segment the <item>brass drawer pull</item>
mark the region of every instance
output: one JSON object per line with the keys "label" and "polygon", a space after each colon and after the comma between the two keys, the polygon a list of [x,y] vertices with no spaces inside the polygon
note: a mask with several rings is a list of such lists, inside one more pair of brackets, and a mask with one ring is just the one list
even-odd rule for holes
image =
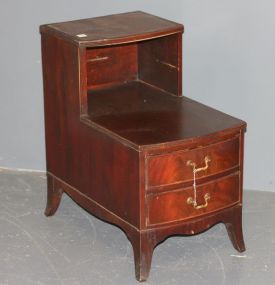
{"label": "brass drawer pull", "polygon": [[197,205],[197,204],[192,197],[189,197],[187,200],[187,204],[189,204],[193,205],[193,206],[196,210],[200,209],[205,208],[208,206],[208,202],[210,199],[210,194],[208,193],[207,192],[204,196],[205,203],[201,205]]}
{"label": "brass drawer pull", "polygon": [[198,172],[207,170],[209,166],[209,163],[211,160],[209,156],[207,156],[204,158],[205,164],[205,166],[198,168],[196,168],[196,163],[190,160],[187,161],[187,166],[191,166],[193,169],[193,182],[194,198],[190,197],[187,200],[187,204],[189,205],[193,205],[193,206],[196,210],[200,209],[205,208],[208,206],[208,202],[210,199],[210,194],[208,193],[207,192],[204,196],[205,203],[201,205],[197,205],[197,197],[196,178],[196,173]]}
{"label": "brass drawer pull", "polygon": [[196,168],[196,163],[190,160],[187,161],[187,166],[192,166],[193,168],[193,173],[197,173],[198,172],[207,170],[209,166],[209,163],[211,160],[209,156],[207,156],[204,158],[205,164],[205,166],[204,167]]}

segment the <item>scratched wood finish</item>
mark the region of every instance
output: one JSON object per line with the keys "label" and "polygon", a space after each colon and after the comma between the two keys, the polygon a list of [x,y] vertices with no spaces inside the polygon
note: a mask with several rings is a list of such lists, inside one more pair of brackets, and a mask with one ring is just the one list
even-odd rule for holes
{"label": "scratched wood finish", "polygon": [[130,148],[126,148],[117,141],[93,128],[88,127],[80,121],[78,70],[78,48],[58,38],[42,34],[42,47],[44,79],[44,94],[47,166],[47,171],[93,199],[114,214],[128,221],[135,227],[139,227],[139,205],[135,203],[139,198],[138,182],[139,176],[138,171],[139,154]]}
{"label": "scratched wood finish", "polygon": [[137,44],[128,44],[126,45],[120,45],[108,47],[94,48],[87,49],[87,83],[89,89],[98,88],[102,86],[116,84],[134,80],[137,78],[138,71],[137,48]]}
{"label": "scratched wood finish", "polygon": [[148,178],[147,187],[149,188],[153,186],[161,186],[193,180],[193,167],[187,164],[188,161],[195,163],[197,168],[205,166],[205,158],[209,157],[210,161],[206,170],[197,173],[196,176],[199,182],[200,178],[216,174],[221,173],[227,170],[234,169],[239,166],[239,137],[226,141],[207,146],[185,151],[180,151],[169,154],[154,156],[149,156],[147,160],[147,166]]}
{"label": "scratched wood finish", "polygon": [[207,214],[233,205],[240,201],[239,186],[239,173],[236,173],[229,176],[223,177],[207,183],[198,185],[197,188],[197,201],[199,206],[205,204],[204,195],[208,193],[210,196],[208,207],[197,210],[191,205],[187,204],[187,199],[194,196],[193,186],[187,188],[179,189],[172,191],[160,193],[156,195],[149,195],[147,199],[148,201],[148,225],[152,225],[168,223],[172,223],[177,221],[189,219]]}
{"label": "scratched wood finish", "polygon": [[[104,46],[114,44],[119,44],[147,40],[145,39],[150,39],[183,32],[183,25],[142,12],[138,11],[133,11],[135,12],[124,13],[78,20],[60,23],[54,23],[46,25],[42,25],[39,31],[59,36],[73,44],[80,46],[80,45],[89,47],[100,46]],[[85,35],[82,37],[78,35]]]}
{"label": "scratched wood finish", "polygon": [[[133,246],[136,277],[140,282],[146,280],[149,275],[154,247],[171,235],[199,233],[219,222],[225,223],[230,238],[234,247],[239,251],[245,250],[242,232],[242,192],[244,135],[246,124],[242,121],[182,96],[182,25],[141,12],[134,12],[40,26],[42,53],[44,92],[45,127],[48,193],[45,213],[48,217],[54,215],[57,210],[64,192],[71,196],[78,204],[94,215],[123,229]],[[196,210],[184,200],[193,194],[190,168],[186,170],[184,165],[187,158],[193,159],[198,165],[203,164],[203,157],[209,153],[212,157],[210,168],[207,172],[199,175],[198,185],[199,203],[203,203],[203,194],[208,191],[211,196],[208,208]]]}
{"label": "scratched wood finish", "polygon": [[139,67],[139,79],[159,88],[175,95],[181,95],[181,78],[179,78],[179,71],[181,64],[182,59],[178,56],[180,47],[182,44],[181,40],[181,36],[177,35],[174,35],[148,41],[144,41],[138,45]]}
{"label": "scratched wood finish", "polygon": [[214,135],[212,141],[218,140],[223,140],[225,130],[231,130],[231,134],[230,138],[232,138],[232,133],[239,134],[239,130],[245,126],[244,122],[183,96],[172,96],[168,93],[138,81],[134,81],[118,85],[110,86],[104,89],[88,90],[88,120],[101,126],[118,135],[138,150],[141,148],[151,148],[160,144],[171,144],[176,142],[183,143],[189,139],[191,144],[194,137],[199,141],[203,137],[202,146],[209,136]]}

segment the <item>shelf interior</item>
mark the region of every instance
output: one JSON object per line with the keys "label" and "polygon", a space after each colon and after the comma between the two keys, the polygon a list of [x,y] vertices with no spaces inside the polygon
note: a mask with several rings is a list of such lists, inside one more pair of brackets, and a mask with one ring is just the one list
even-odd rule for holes
{"label": "shelf interior", "polygon": [[137,145],[147,145],[163,143],[207,135],[213,133],[229,128],[238,126],[244,122],[192,100],[188,98],[175,96],[140,81],[132,81],[127,83],[110,86],[105,88],[88,91],[88,120],[89,120],[113,132]]}

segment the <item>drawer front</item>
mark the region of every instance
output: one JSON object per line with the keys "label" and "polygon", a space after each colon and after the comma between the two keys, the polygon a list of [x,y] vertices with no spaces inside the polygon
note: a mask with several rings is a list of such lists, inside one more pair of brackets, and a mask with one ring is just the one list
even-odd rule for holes
{"label": "drawer front", "polygon": [[87,83],[89,87],[93,87],[102,85],[107,84],[122,83],[126,81],[130,81],[136,79],[137,69],[137,45],[133,44],[127,44],[125,45],[119,46],[101,47],[97,48],[87,49]]}
{"label": "drawer front", "polygon": [[197,202],[198,206],[206,205],[205,195],[209,194],[209,200],[207,201],[208,205],[199,209],[195,209],[193,205],[187,202],[190,197],[194,198],[193,187],[190,187],[168,192],[153,194],[147,196],[147,225],[151,225],[167,223],[179,221],[203,215],[228,207],[237,203],[240,201],[240,195],[239,172],[198,186],[197,187]]}
{"label": "drawer front", "polygon": [[179,151],[168,154],[151,156],[147,156],[147,188],[175,184],[194,180],[193,179],[193,168],[188,161],[191,161],[196,164],[196,168],[198,168],[206,166],[205,158],[208,157],[210,158],[207,169],[197,172],[196,177],[197,179],[208,176],[220,173],[235,167],[239,166],[239,137],[235,137],[234,139],[229,140],[210,145],[208,146],[186,151]]}

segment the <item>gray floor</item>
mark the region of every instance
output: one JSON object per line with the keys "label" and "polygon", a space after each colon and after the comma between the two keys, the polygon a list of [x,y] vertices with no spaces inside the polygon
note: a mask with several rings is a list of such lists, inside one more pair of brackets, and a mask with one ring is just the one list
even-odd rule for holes
{"label": "gray floor", "polygon": [[[39,284],[90,285],[117,284],[124,285],[139,284],[134,278],[134,269],[132,248],[124,233],[117,228],[101,221],[90,215],[74,203],[71,199],[64,195],[60,208],[54,217],[46,218],[43,214],[46,198],[46,180],[44,174],[20,173],[16,172],[0,171],[0,285],[15,284]],[[176,237],[170,238],[156,248],[154,252],[150,277],[146,284],[150,285],[197,284],[275,284],[275,193],[251,191],[246,191],[244,198],[244,232],[247,250],[244,254],[240,254],[234,250],[229,241],[225,228],[222,224],[217,225],[206,232],[192,237]]]}

